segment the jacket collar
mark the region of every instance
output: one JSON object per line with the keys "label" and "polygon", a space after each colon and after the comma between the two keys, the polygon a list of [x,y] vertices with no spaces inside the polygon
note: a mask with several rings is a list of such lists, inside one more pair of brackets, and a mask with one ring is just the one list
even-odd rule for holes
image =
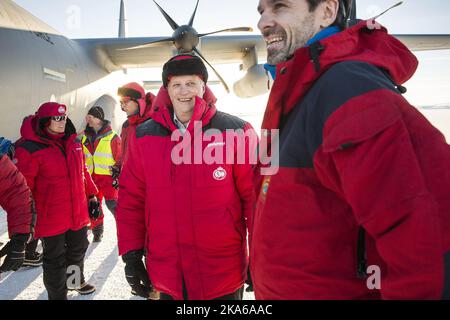
{"label": "jacket collar", "polygon": [[[29,116],[25,118],[22,124],[20,132],[22,138],[27,140],[54,146],[60,145],[56,141],[49,138],[40,130],[37,116],[35,115],[33,116]],[[69,118],[67,118],[65,133],[64,137],[62,139],[62,143],[66,145],[68,141],[74,141],[76,138],[76,131],[75,127]]]}
{"label": "jacket collar", "polygon": [[308,47],[298,49],[290,60],[277,65],[277,76],[270,94],[262,125],[262,129],[279,129],[282,116],[287,115],[305,95],[317,79],[332,66],[337,63],[345,61],[363,61],[387,70],[395,83],[402,84],[411,78],[417,68],[418,62],[415,56],[397,39],[387,34],[387,30],[381,27],[372,31],[368,26],[368,21],[362,21],[356,25],[323,40],[314,42]]}
{"label": "jacket collar", "polygon": [[[216,109],[215,105],[216,99],[214,95],[207,85],[205,87],[205,93],[203,97],[204,98],[196,97],[195,101],[194,112],[187,128],[187,131],[193,132],[194,128],[194,123],[197,121],[202,121],[202,127],[207,125],[216,113]],[[173,109],[167,89],[162,86],[153,105],[152,119],[167,128],[171,131],[175,131],[179,129],[174,123],[173,118]]]}
{"label": "jacket collar", "polygon": [[[150,118],[151,118],[152,108],[152,107],[151,103],[150,103],[146,105],[145,109],[142,110],[142,107],[140,110],[137,114],[129,116],[128,119],[127,119],[130,125],[137,125],[144,122]],[[154,100],[154,96],[152,94],[151,96],[152,101]]]}
{"label": "jacket collar", "polygon": [[96,140],[101,139],[111,133],[112,129],[110,121],[105,120],[104,123],[104,124],[101,129],[97,132],[91,127],[87,125],[84,132],[87,137],[91,140]]}

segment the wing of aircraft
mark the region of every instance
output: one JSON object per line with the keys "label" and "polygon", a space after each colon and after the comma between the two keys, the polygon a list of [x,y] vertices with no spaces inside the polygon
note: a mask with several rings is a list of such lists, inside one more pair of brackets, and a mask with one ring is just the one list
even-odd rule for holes
{"label": "wing of aircraft", "polygon": [[[104,64],[108,69],[117,70],[125,68],[156,67],[160,67],[177,51],[172,44],[167,44],[151,47],[128,50],[148,43],[158,41],[165,38],[161,37],[146,37],[148,38],[86,39],[74,40],[84,47],[88,47],[94,51],[102,51],[109,57],[111,65]],[[242,63],[245,57],[251,50],[255,50],[258,57],[264,61],[266,53],[265,49],[266,45],[261,36],[257,35],[236,35],[234,36],[214,36],[206,37],[201,40],[199,45],[205,57],[211,62],[215,64]],[[405,44],[409,49],[414,51],[437,50],[443,50],[450,49],[450,35],[442,34],[411,34],[409,35],[404,34],[400,35],[393,35]]]}
{"label": "wing of aircraft", "polygon": [[[81,46],[89,48],[96,58],[98,63],[110,72],[116,70],[129,68],[152,67],[161,67],[170,57],[179,52],[196,52],[214,71],[227,90],[228,86],[211,64],[241,63],[241,70],[248,71],[246,75],[234,85],[234,92],[241,97],[252,97],[266,92],[268,88],[267,84],[268,76],[259,61],[266,61],[266,44],[260,35],[215,36],[203,37],[208,35],[226,31],[250,31],[250,28],[233,28],[200,35],[193,27],[193,23],[197,9],[199,0],[197,0],[197,4],[188,25],[179,25],[154,1],[163,15],[174,31],[172,37],[134,38],[103,39],[76,40]],[[394,35],[412,50],[435,50],[450,49],[450,35]],[[356,21],[356,0],[352,5],[349,15],[350,21]],[[376,17],[378,17],[396,7],[400,6],[403,2],[399,2]]]}
{"label": "wing of aircraft", "polygon": [[[257,35],[234,35],[232,36],[211,36],[200,39],[198,47],[206,59],[213,64],[241,63],[241,71],[247,71],[246,75],[240,80],[234,84],[234,93],[243,98],[256,96],[267,92],[267,75],[259,61],[266,61],[266,46],[261,36]],[[171,43],[167,43],[145,47],[146,43],[150,43],[164,39],[163,37],[150,37],[148,38],[98,39],[75,40],[83,47],[88,48],[95,58],[98,64],[110,72],[127,68],[160,67],[171,57],[178,52]],[[393,35],[396,37],[412,50],[417,51],[450,49],[450,35]],[[144,47],[133,49],[140,46]]]}
{"label": "wing of aircraft", "polygon": [[[148,37],[148,38],[86,39],[73,40],[93,51],[103,51],[109,58],[113,69],[149,67],[160,67],[171,57],[178,52],[171,43],[167,43],[156,46],[134,49],[136,47],[164,39],[163,37]],[[259,57],[265,57],[266,52],[265,43],[260,35],[239,35],[237,36],[212,36],[201,39],[198,46],[204,55],[210,61],[215,64],[238,63],[242,63],[244,57],[251,49],[256,48]],[[105,65],[105,67],[111,68],[111,66]]]}

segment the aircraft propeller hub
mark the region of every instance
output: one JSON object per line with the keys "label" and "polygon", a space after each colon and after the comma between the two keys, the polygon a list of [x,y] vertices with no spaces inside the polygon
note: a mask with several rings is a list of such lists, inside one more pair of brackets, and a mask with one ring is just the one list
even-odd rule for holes
{"label": "aircraft propeller hub", "polygon": [[193,13],[188,24],[179,26],[155,0],[153,1],[156,5],[174,32],[171,38],[166,38],[155,41],[132,48],[133,49],[143,48],[155,45],[163,45],[170,43],[174,45],[179,53],[194,53],[200,57],[214,72],[224,87],[227,92],[230,92],[227,84],[217,71],[205,58],[197,47],[199,43],[199,38],[209,35],[225,32],[245,32],[252,31],[252,28],[246,27],[230,28],[207,33],[199,34],[193,27],[193,25],[199,2],[199,0],[197,2]]}
{"label": "aircraft propeller hub", "polygon": [[178,51],[182,53],[192,52],[195,47],[199,44],[199,36],[196,30],[189,26],[185,25],[176,29],[172,36],[174,40],[174,44]]}

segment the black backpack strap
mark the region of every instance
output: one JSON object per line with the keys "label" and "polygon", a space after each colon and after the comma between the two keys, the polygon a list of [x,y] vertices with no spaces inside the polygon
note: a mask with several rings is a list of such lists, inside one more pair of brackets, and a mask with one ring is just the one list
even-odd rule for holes
{"label": "black backpack strap", "polygon": [[357,277],[361,279],[363,279],[367,278],[367,262],[366,247],[366,243],[365,239],[366,233],[365,229],[362,227],[360,227],[358,232],[357,247]]}

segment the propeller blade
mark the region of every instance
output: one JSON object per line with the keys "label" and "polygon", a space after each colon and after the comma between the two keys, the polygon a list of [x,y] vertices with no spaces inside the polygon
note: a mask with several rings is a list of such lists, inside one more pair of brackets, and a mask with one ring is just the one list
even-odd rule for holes
{"label": "propeller blade", "polygon": [[356,2],[355,0],[350,3],[350,7],[348,9],[349,11],[347,15],[348,15],[348,20],[355,21],[357,18]]}
{"label": "propeller blade", "polygon": [[201,53],[197,48],[193,48],[193,49],[200,57],[214,72],[219,79],[222,84],[227,92],[227,93],[231,93],[230,92],[229,88],[225,81],[220,75],[214,67],[205,59]]}
{"label": "propeller blade", "polygon": [[146,43],[142,45],[137,46],[128,48],[118,49],[119,51],[132,50],[140,49],[144,48],[148,48],[156,46],[169,45],[173,45],[174,39],[175,38],[164,38],[166,39],[157,40],[152,42]]}
{"label": "propeller blade", "polygon": [[175,29],[179,28],[179,25],[166,13],[155,0],[152,1],[157,5],[157,6],[165,18],[172,28],[173,30],[177,30]]}
{"label": "propeller blade", "polygon": [[254,30],[250,27],[237,27],[239,28],[235,28],[225,29],[213,32],[202,34],[199,35],[199,37],[202,37],[208,35],[224,32],[251,32]]}
{"label": "propeller blade", "polygon": [[197,0],[197,3],[195,9],[191,18],[188,24],[191,28],[193,25],[194,19],[196,14],[199,2],[199,0]]}

